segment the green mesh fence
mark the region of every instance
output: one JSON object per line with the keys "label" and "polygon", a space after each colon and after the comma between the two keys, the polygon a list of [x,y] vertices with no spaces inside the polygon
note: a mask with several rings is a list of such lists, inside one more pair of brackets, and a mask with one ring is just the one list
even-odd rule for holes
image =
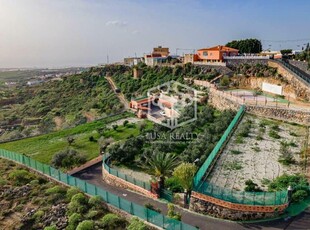
{"label": "green mesh fence", "polygon": [[223,145],[225,143],[229,136],[232,132],[236,125],[237,124],[244,113],[245,109],[245,106],[241,106],[241,107],[237,113],[233,120],[228,127],[217,144],[216,145],[206,160],[203,164],[199,169],[196,174],[194,178],[194,187],[197,188],[200,184],[202,179],[219,152]]}
{"label": "green mesh fence", "polygon": [[284,204],[288,202],[287,191],[267,192],[245,192],[227,189],[218,186],[207,182],[206,181],[202,181],[207,171],[210,170],[213,162],[224,146],[227,142],[234,129],[244,114],[245,108],[246,107],[242,106],[241,107],[232,121],[213,150],[204,163],[199,169],[194,178],[194,191],[213,197],[226,201],[234,203],[250,205],[279,205]]}
{"label": "green mesh fence", "polygon": [[222,200],[234,203],[249,205],[258,205],[262,206],[267,205],[280,205],[284,204],[288,202],[288,195],[286,190],[273,192],[248,192],[233,190],[225,188],[220,187],[207,182],[203,182],[196,191]]}
{"label": "green mesh fence", "polygon": [[118,171],[117,170],[110,167],[109,166],[106,162],[108,160],[108,156],[107,155],[103,155],[103,165],[104,169],[105,169],[111,174],[124,180],[128,182],[136,185],[149,191],[151,191],[151,186],[149,182],[142,181],[135,178],[129,175],[127,175]]}
{"label": "green mesh fence", "polygon": [[99,195],[106,202],[128,213],[136,216],[153,224],[157,226],[165,229],[178,230],[191,230],[198,229],[190,225],[184,223],[180,221],[169,218],[155,211],[151,210],[108,192],[92,184],[86,182],[77,178],[73,177],[54,168],[36,161],[24,155],[19,154],[12,152],[6,150],[0,149],[0,157],[15,161],[27,166],[68,185],[73,186],[79,187],[82,191],[90,195]]}

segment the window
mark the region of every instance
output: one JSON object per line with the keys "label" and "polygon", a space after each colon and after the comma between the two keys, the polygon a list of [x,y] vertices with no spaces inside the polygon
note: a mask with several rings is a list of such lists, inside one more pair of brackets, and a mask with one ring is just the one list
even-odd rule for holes
{"label": "window", "polygon": [[208,52],[206,50],[204,53],[203,51],[203,56],[208,56]]}

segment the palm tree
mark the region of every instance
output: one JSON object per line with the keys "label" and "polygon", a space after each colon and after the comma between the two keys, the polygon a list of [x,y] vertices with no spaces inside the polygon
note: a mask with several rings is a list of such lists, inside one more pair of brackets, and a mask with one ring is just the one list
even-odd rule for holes
{"label": "palm tree", "polygon": [[157,153],[153,153],[151,157],[146,160],[147,164],[150,168],[152,174],[159,179],[159,190],[163,189],[164,187],[165,178],[170,175],[171,175],[173,170],[179,163],[178,158],[175,154],[171,153],[166,153],[161,152]]}

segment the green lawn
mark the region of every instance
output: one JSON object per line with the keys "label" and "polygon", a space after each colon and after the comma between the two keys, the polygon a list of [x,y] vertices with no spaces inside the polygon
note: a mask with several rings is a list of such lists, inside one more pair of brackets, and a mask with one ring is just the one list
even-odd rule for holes
{"label": "green lawn", "polygon": [[[119,115],[101,120],[77,126],[77,127],[48,134],[36,137],[0,144],[0,148],[9,150],[14,152],[26,154],[32,158],[43,163],[49,164],[54,154],[69,147],[67,140],[68,135],[74,137],[75,141],[70,147],[86,155],[88,160],[98,157],[99,149],[98,143],[89,141],[89,137],[92,136],[97,140],[100,136],[96,129],[103,127],[106,123],[131,116],[133,114],[125,113],[126,114]],[[107,130],[104,134],[105,137],[111,137],[116,140],[123,140],[132,135],[136,136],[140,133],[136,125],[129,124],[128,127],[120,126],[115,130]],[[148,121],[145,121],[147,125],[146,128],[152,128],[152,123]]]}

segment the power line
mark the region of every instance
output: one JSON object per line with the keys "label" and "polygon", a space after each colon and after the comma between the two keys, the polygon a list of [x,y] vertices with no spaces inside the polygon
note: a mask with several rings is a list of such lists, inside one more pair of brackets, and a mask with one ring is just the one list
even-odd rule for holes
{"label": "power line", "polygon": [[285,40],[260,40],[263,42],[273,42],[280,43],[293,42],[308,41],[310,41],[310,38],[301,38],[303,39],[299,39]]}

